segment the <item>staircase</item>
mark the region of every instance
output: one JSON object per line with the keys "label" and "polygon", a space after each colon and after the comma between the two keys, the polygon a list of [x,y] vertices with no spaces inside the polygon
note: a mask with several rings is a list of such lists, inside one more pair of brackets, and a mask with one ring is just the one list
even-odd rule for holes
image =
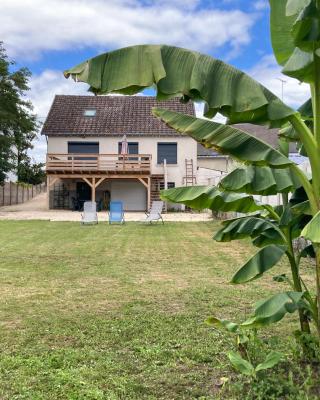
{"label": "staircase", "polygon": [[164,188],[164,175],[159,175],[161,174],[157,175],[152,175],[151,178],[151,202],[160,200],[160,190]]}
{"label": "staircase", "polygon": [[185,162],[185,168],[186,174],[184,178],[184,182],[185,186],[193,186],[195,183],[196,185],[196,177],[194,174],[194,169],[193,162],[192,158],[191,160],[186,159]]}

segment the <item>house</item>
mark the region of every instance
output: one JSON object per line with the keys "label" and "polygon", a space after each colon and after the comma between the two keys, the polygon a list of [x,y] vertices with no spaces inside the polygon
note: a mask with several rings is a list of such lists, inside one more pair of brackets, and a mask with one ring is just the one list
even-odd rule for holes
{"label": "house", "polygon": [[[125,211],[144,211],[149,208],[152,200],[157,200],[161,189],[187,185],[216,185],[223,176],[235,167],[231,158],[205,148],[189,137],[178,133],[153,116],[151,110],[156,106],[191,115],[196,115],[192,101],[185,104],[176,99],[159,102],[154,97],[144,96],[83,96],[57,95],[54,100],[42,130],[47,139],[47,158],[46,163],[48,195],[48,208],[78,209],[85,200],[96,200],[100,208],[106,208],[111,200],[122,200]],[[237,127],[276,147],[278,138],[278,130],[249,124],[238,124]],[[128,154],[121,154],[124,134],[128,144]],[[291,157],[300,158],[291,147]]]}
{"label": "house", "polygon": [[[159,192],[162,188],[194,184],[196,180],[197,162],[197,143],[190,137],[180,134],[152,116],[151,109],[157,106],[195,116],[193,102],[185,104],[176,99],[159,102],[153,97],[145,96],[84,96],[56,95],[41,132],[47,139],[47,157],[46,162],[48,197],[48,208],[76,209],[84,201],[89,200],[96,201],[101,208],[106,208],[111,200],[119,200],[123,202],[125,211],[144,211],[150,207],[151,201],[159,198]],[[121,154],[122,142],[125,134],[128,145],[128,154]]]}

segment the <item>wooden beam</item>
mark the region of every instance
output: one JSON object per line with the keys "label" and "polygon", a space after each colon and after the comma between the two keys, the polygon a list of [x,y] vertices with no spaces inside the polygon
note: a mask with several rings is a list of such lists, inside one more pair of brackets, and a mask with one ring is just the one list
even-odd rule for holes
{"label": "wooden beam", "polygon": [[96,184],[96,187],[95,185],[96,189],[106,178],[107,177],[104,177],[100,178]]}
{"label": "wooden beam", "polygon": [[54,173],[50,172],[47,176],[54,176],[58,178],[78,179],[90,178],[94,177],[99,180],[102,176],[106,179],[136,179],[140,178],[145,179],[151,176],[148,174],[101,174],[89,175],[88,173],[80,174],[79,173],[75,174],[70,174]]}
{"label": "wooden beam", "polygon": [[48,188],[54,185],[55,182],[56,184],[56,181],[60,178],[56,177],[51,181],[50,182],[50,178],[48,175],[47,179],[49,179],[49,184],[47,184],[47,186]]}
{"label": "wooden beam", "polygon": [[90,179],[85,178],[87,177],[82,177],[82,178],[92,189],[93,185],[89,180]]}
{"label": "wooden beam", "polygon": [[148,183],[146,182],[141,178],[136,178],[145,186],[148,190]]}

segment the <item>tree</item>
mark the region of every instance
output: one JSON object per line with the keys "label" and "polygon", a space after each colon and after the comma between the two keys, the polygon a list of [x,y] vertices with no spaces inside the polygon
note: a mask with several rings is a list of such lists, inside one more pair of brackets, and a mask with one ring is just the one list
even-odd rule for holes
{"label": "tree", "polygon": [[20,162],[20,163],[18,167],[18,181],[21,182],[28,183],[33,185],[37,185],[43,183],[45,180],[46,174],[44,168],[45,164],[43,163],[37,163],[33,162],[28,158],[27,158]]}
{"label": "tree", "polygon": [[[320,148],[320,0],[270,0],[271,14],[271,36],[274,53],[285,74],[310,84],[312,100],[298,111],[292,109],[267,89],[244,73],[221,61],[193,51],[170,46],[141,45],[125,48],[97,56],[66,71],[64,76],[88,83],[91,91],[97,94],[117,93],[133,94],[153,85],[157,88],[157,98],[161,100],[177,96],[183,101],[203,101],[205,105],[205,116],[211,118],[218,112],[227,117],[227,126],[217,123],[157,108],[153,114],[175,129],[191,136],[205,146],[232,157],[246,166],[236,173],[242,176],[242,186],[232,176],[228,177],[228,186],[217,188],[189,188],[171,189],[163,193],[164,198],[198,208],[202,205],[214,209],[228,208],[240,212],[249,212],[242,206],[244,197],[263,190],[264,194],[283,193],[284,205],[278,208],[256,204],[260,210],[256,220],[249,221],[244,232],[240,228],[240,220],[236,221],[237,228],[228,226],[239,238],[249,236],[263,247],[240,271],[247,273],[246,281],[257,278],[272,267],[285,253],[290,262],[293,290],[281,293],[263,302],[257,307],[251,320],[244,322],[248,325],[259,325],[278,321],[288,312],[299,310],[302,330],[309,332],[308,319],[313,317],[320,338]],[[305,252],[313,253],[316,261],[315,280],[317,295],[315,299],[305,287],[299,271],[299,261],[303,254],[294,254],[291,241],[300,234],[312,242],[311,248],[304,248]],[[241,122],[246,122],[282,128],[280,150],[276,150],[246,133],[229,125]],[[312,180],[290,160],[287,153],[289,141],[294,141],[309,159],[312,172]],[[248,174],[259,174],[263,177],[264,187],[248,183]],[[297,203],[288,202],[288,192],[295,192]],[[296,214],[297,218],[296,224],[290,225]],[[275,255],[272,261],[268,262],[271,253]],[[220,237],[225,238],[224,234],[220,231]]]}
{"label": "tree", "polygon": [[36,116],[31,113],[32,109],[32,104],[28,101],[24,99],[25,92],[29,90],[28,81],[31,75],[30,71],[26,68],[21,68],[12,72],[14,62],[9,60],[1,41],[0,44],[0,140],[1,144],[0,157],[0,184],[4,181],[7,173],[11,171],[17,171],[19,164],[23,161],[26,156],[28,149],[32,148],[32,141],[35,137],[38,126],[36,120]]}

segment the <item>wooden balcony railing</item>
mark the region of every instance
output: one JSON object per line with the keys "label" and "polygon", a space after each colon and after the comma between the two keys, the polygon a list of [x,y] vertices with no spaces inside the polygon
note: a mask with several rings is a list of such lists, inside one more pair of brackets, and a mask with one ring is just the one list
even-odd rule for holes
{"label": "wooden balcony railing", "polygon": [[128,155],[112,154],[55,154],[51,153],[47,154],[46,167],[47,172],[52,173],[90,173],[94,172],[98,173],[102,173],[106,172],[111,173],[150,173],[151,169],[151,154],[132,154]]}

